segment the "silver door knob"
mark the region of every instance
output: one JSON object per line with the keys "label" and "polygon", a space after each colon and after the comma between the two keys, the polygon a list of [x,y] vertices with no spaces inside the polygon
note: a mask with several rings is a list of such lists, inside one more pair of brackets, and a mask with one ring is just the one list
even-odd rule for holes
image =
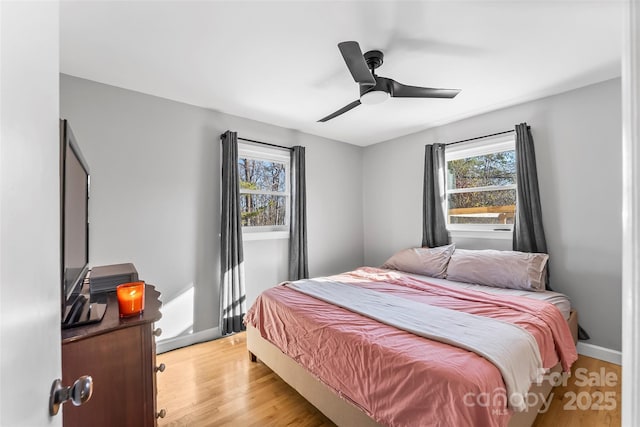
{"label": "silver door knob", "polygon": [[156,415],[156,418],[164,418],[166,415],[166,411],[165,409],[161,409]]}
{"label": "silver door knob", "polygon": [[77,379],[71,387],[64,387],[60,379],[56,379],[53,383],[50,395],[49,409],[52,416],[57,414],[61,405],[70,400],[74,406],[80,406],[91,398],[93,389],[93,382],[91,376],[86,375]]}
{"label": "silver door knob", "polygon": [[166,367],[164,363],[161,363],[159,366],[155,367],[155,371],[158,372],[164,372],[164,371]]}
{"label": "silver door knob", "polygon": [[153,333],[154,336],[159,337],[162,333],[162,329],[160,328],[158,328],[154,330]]}

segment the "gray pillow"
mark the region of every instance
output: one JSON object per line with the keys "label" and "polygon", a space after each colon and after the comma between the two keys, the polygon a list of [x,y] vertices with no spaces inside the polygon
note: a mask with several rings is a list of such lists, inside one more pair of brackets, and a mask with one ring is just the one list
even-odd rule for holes
{"label": "gray pillow", "polygon": [[454,281],[472,283],[496,287],[534,291],[545,291],[546,273],[548,254],[511,251],[485,250],[472,250],[456,249],[452,256],[447,269],[447,279]]}
{"label": "gray pillow", "polygon": [[397,252],[382,265],[382,268],[398,270],[418,274],[439,278],[445,278],[447,273],[447,265],[456,246],[454,244],[432,248],[410,248]]}

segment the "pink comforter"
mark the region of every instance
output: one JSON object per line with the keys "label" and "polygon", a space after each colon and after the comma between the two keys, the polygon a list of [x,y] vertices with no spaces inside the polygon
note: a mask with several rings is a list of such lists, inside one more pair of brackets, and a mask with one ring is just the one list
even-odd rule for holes
{"label": "pink comforter", "polygon": [[[278,286],[261,293],[244,320],[258,329],[263,337],[278,347],[342,397],[351,401],[379,423],[392,426],[506,426],[511,415],[507,408],[505,387],[500,372],[492,363],[472,352],[417,336],[332,305],[283,286]],[[566,372],[578,357],[567,322],[552,304],[523,297],[505,297],[467,290],[451,290],[445,287],[424,282],[397,272],[365,267],[354,271],[331,277],[331,280],[348,283],[430,304],[506,321],[521,326],[532,334],[538,343],[545,368],[553,367],[560,361]]]}

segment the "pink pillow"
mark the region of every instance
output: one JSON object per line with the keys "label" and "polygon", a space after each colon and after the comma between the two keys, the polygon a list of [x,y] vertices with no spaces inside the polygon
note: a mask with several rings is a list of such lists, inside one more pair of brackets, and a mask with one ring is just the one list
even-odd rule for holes
{"label": "pink pillow", "polygon": [[432,248],[410,248],[397,252],[382,265],[382,268],[391,269],[433,277],[440,278],[445,278],[447,274],[447,266],[456,246],[454,244]]}
{"label": "pink pillow", "polygon": [[511,251],[487,250],[470,250],[456,249],[452,256],[447,269],[447,280],[478,284],[496,287],[534,291],[544,291],[545,289],[548,254]]}

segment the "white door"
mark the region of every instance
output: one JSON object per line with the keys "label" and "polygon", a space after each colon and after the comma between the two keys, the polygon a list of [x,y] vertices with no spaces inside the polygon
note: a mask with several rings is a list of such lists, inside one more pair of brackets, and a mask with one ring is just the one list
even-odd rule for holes
{"label": "white door", "polygon": [[0,1],[0,369],[0,426],[62,426],[61,412],[55,417],[49,417],[48,401],[52,382],[61,376],[60,331],[60,275],[59,168],[59,4],[55,2],[26,2]]}

